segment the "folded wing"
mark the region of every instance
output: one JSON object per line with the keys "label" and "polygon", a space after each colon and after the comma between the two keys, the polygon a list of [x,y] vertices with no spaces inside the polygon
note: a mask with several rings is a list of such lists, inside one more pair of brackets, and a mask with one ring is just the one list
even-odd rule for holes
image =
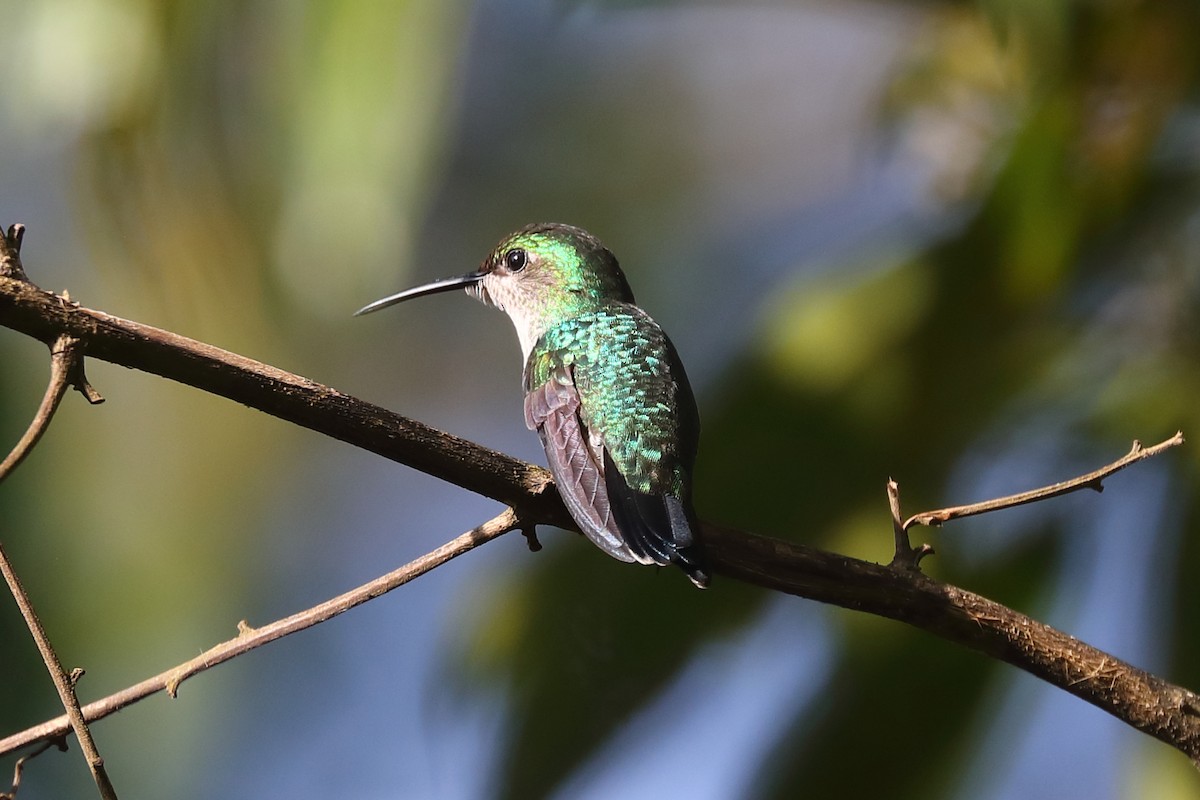
{"label": "folded wing", "polygon": [[588,430],[581,413],[581,400],[570,369],[561,365],[551,370],[547,380],[527,393],[524,408],[527,425],[541,436],[550,468],[566,506],[587,537],[608,554],[622,561],[661,565],[678,564],[698,586],[707,585],[708,577],[701,560],[690,520],[682,502],[669,494],[651,494],[632,488],[614,461],[601,436]]}
{"label": "folded wing", "polygon": [[567,369],[560,367],[551,371],[549,379],[526,394],[524,407],[527,426],[539,432],[547,455],[549,466],[568,511],[591,541],[611,556],[625,562],[639,561],[622,539],[613,515],[604,479],[600,447],[591,442],[579,415],[580,401],[579,394]]}

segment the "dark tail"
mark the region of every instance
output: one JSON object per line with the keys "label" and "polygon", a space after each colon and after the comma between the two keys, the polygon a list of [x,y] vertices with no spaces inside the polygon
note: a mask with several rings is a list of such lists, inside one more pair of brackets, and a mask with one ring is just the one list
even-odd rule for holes
{"label": "dark tail", "polygon": [[630,487],[613,462],[610,455],[604,451],[605,483],[612,513],[618,529],[633,555],[640,561],[662,565],[675,564],[680,567],[698,588],[707,588],[710,576],[696,531],[698,526],[680,499],[669,495],[646,494]]}

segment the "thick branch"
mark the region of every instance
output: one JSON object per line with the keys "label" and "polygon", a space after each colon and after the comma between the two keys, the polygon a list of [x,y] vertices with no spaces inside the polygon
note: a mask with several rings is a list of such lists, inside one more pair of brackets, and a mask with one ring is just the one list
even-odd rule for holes
{"label": "thick branch", "polygon": [[518,505],[540,521],[573,527],[546,470],[435,429],[294,374],[177,334],[91,310],[24,282],[0,275],[0,324],[50,344],[64,333],[77,339],[85,355],[169,378],[235,401],[385,457],[509,505]]}
{"label": "thick branch", "polygon": [[708,526],[704,530],[706,547],[719,573],[774,590],[902,621],[948,640],[1005,661],[1083,699],[1144,732],[1180,749],[1200,767],[1200,695],[1161,679],[1014,610],[966,590],[930,579],[917,571],[882,566],[796,544]]}
{"label": "thick branch", "polygon": [[[1145,732],[1175,746],[1200,764],[1200,698],[1014,611],[966,591],[930,580],[916,572],[893,569],[777,540],[705,526],[705,537],[716,572],[764,587],[900,620],[1017,666],[1092,703]],[[26,283],[0,276],[0,324],[48,342],[64,332],[80,340],[88,355],[168,377],[226,397],[403,463],[514,507],[526,521],[575,529],[553,490],[546,471],[375,407],[300,377],[177,335],[69,304]]]}

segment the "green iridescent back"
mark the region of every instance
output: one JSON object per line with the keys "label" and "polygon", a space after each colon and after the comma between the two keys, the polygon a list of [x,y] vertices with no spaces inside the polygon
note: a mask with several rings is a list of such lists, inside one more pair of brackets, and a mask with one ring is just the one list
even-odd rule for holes
{"label": "green iridescent back", "polygon": [[561,368],[566,368],[572,376],[581,400],[580,416],[591,437],[599,436],[612,459],[630,487],[646,494],[670,494],[687,503],[699,434],[699,421],[693,394],[672,344],[657,324],[641,309],[629,303],[612,303],[602,308],[575,316],[546,331],[532,351],[525,370],[526,391],[544,384]]}

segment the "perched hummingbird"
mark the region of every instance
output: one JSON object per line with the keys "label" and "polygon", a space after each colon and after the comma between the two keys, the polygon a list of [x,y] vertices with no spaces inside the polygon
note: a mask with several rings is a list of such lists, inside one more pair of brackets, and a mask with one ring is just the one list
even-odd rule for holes
{"label": "perched hummingbird", "polygon": [[378,300],[355,313],[366,314],[412,298],[462,288],[484,303],[507,312],[517,331],[524,358],[524,413],[527,426],[539,432],[556,485],[572,517],[592,542],[617,560],[658,565],[677,564],[699,588],[710,579],[697,535],[698,527],[691,500],[692,474],[699,438],[699,418],[693,394],[676,350],[658,324],[638,306],[615,256],[597,238],[579,228],[561,224],[531,224],[504,238],[473,273],[437,281]]}

